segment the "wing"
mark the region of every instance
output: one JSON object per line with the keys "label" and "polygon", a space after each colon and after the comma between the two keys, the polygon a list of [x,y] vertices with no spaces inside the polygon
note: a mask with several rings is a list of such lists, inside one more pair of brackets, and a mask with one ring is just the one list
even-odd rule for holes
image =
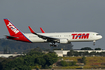
{"label": "wing", "polygon": [[30,32],[36,35],[40,38],[47,40],[49,42],[58,42],[60,39],[52,37],[41,35],[34,32],[30,26],[28,26],[30,31],[32,31]]}

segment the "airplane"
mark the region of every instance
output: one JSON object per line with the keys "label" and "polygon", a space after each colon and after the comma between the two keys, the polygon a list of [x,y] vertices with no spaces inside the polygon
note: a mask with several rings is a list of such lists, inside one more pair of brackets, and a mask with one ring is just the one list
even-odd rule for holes
{"label": "airplane", "polygon": [[9,32],[10,36],[6,35],[6,38],[9,39],[20,41],[32,43],[48,43],[49,41],[50,45],[51,46],[56,47],[57,42],[58,43],[63,44],[70,44],[72,42],[93,42],[94,45],[96,41],[102,38],[102,37],[99,33],[93,32],[66,32],[52,33],[45,33],[43,29],[41,28],[40,28],[42,32],[43,33],[38,33],[34,32],[30,26],[28,26],[29,29],[31,33],[24,33],[22,32],[11,23],[8,19],[4,19],[4,21]]}

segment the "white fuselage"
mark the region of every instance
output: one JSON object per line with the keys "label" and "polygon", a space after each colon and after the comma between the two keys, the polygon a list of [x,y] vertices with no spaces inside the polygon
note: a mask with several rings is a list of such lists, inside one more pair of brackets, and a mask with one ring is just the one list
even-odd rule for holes
{"label": "white fuselage", "polygon": [[[60,39],[67,39],[69,44],[70,41],[71,42],[83,42],[94,41],[98,40],[102,38],[102,36],[95,32],[67,32],[63,33],[36,33],[44,36],[46,36]],[[27,38],[29,40],[32,42],[47,42],[47,40],[45,40],[41,38],[40,39],[37,35],[28,33],[24,33],[24,34]]]}

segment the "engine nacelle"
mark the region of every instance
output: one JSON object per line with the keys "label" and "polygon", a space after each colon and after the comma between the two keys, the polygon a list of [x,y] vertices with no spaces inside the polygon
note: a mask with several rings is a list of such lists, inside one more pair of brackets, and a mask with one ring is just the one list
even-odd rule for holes
{"label": "engine nacelle", "polygon": [[66,39],[60,39],[60,43],[63,44],[67,44],[68,42],[68,40]]}

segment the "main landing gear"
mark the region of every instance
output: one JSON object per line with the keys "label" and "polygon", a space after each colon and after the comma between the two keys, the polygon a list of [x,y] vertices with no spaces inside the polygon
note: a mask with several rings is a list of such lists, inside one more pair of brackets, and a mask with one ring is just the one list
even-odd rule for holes
{"label": "main landing gear", "polygon": [[50,43],[50,46],[55,47],[59,46],[58,45],[57,43]]}

